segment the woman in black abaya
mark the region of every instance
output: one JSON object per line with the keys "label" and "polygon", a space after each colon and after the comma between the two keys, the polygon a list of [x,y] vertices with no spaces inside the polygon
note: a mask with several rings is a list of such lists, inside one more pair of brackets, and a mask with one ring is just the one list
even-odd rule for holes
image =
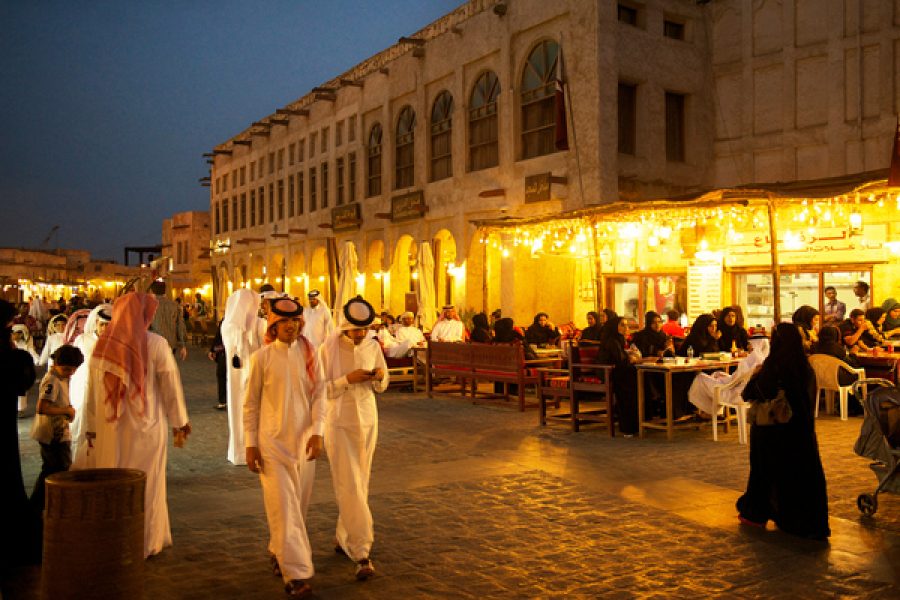
{"label": "woman in black abaya", "polygon": [[804,352],[802,337],[796,326],[788,323],[780,323],[773,332],[770,353],[757,374],[750,379],[743,392],[744,399],[753,402],[775,398],[779,390],[783,390],[792,410],[792,415],[788,423],[763,426],[752,424],[750,434],[750,473],[746,492],[736,501],[740,521],[745,524],[763,527],[770,518],[782,531],[804,537],[823,540],[830,536],[825,478],[818,450],[814,418],[815,377]]}

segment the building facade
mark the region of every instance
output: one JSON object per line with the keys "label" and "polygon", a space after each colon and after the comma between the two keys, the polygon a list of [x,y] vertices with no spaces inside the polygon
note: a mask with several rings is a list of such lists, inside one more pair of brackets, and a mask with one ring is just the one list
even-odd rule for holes
{"label": "building facade", "polygon": [[160,272],[167,284],[167,293],[174,298],[181,296],[188,302],[193,302],[194,294],[200,293],[206,301],[211,301],[213,292],[209,259],[210,253],[210,222],[209,213],[205,211],[187,211],[178,213],[163,221],[162,232],[162,252],[155,264],[163,267]]}
{"label": "building facade", "polygon": [[[569,224],[550,232],[552,245],[537,247],[534,234],[505,228],[606,205],[697,195],[716,188],[850,174],[888,166],[897,100],[898,9],[884,2],[750,0],[540,1],[473,0],[248,127],[213,150],[210,211],[214,282],[220,307],[232,289],[269,282],[297,297],[316,287],[330,297],[337,267],[337,248],[351,241],[359,257],[359,292],[394,314],[405,309],[421,268],[418,249],[426,243],[433,253],[436,304],[453,303],[466,310],[501,309],[521,323],[541,309],[564,321],[600,304],[640,314],[654,294],[668,298],[659,302],[686,306],[686,277],[695,254],[675,245],[670,252],[628,260],[619,247]],[[720,302],[737,301],[746,284],[725,260],[720,267]],[[680,240],[697,239],[697,216],[671,216]],[[888,218],[884,237],[896,233]],[[888,256],[884,274],[895,273]],[[853,264],[853,277],[866,275]]]}

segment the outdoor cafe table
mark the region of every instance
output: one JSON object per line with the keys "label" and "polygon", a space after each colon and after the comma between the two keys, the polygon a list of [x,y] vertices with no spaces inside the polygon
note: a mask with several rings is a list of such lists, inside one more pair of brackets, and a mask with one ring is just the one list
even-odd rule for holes
{"label": "outdoor cafe table", "polygon": [[[712,360],[694,359],[689,362],[678,364],[671,362],[660,363],[657,358],[648,358],[635,365],[637,372],[638,396],[639,437],[644,438],[644,429],[658,429],[667,431],[667,440],[671,441],[674,437],[673,400],[672,396],[673,388],[672,383],[673,373],[698,372],[712,370],[728,370],[738,364],[742,358],[728,358],[724,360]],[[652,421],[645,421],[645,375],[649,372],[663,373],[665,381],[665,424]]]}
{"label": "outdoor cafe table", "polygon": [[882,377],[890,380],[896,385],[898,382],[898,368],[900,368],[900,352],[893,352],[879,351],[876,356],[870,351],[865,352],[859,352],[856,356],[859,366],[864,368],[867,373],[867,377],[876,376]]}

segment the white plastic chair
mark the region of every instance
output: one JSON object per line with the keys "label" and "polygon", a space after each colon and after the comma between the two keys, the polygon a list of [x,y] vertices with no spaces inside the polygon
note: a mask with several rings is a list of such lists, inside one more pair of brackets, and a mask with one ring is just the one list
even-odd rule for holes
{"label": "white plastic chair", "polygon": [[[865,379],[865,370],[853,368],[843,361],[833,356],[821,354],[814,354],[809,357],[809,362],[815,373],[816,379],[815,417],[818,417],[821,392],[825,391],[827,405],[829,412],[833,412],[834,392],[838,392],[839,398],[840,416],[841,420],[847,420],[848,397],[853,385],[840,386],[839,381],[839,374],[841,369],[858,375],[859,379]],[[868,393],[864,383],[861,387],[864,396]]]}
{"label": "white plastic chair", "polygon": [[746,444],[748,428],[747,423],[747,412],[750,404],[742,399],[741,393],[752,375],[752,372],[748,371],[736,376],[726,383],[713,386],[713,404],[712,419],[713,439],[717,442],[718,422],[718,412],[720,406],[724,407],[724,418],[726,426],[730,417],[728,410],[734,410],[737,418],[738,431],[740,444]]}

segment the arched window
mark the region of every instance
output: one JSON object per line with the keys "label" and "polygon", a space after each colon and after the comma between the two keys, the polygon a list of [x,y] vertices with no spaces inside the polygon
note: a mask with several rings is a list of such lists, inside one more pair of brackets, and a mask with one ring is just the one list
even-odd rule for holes
{"label": "arched window", "polygon": [[381,157],[382,135],[382,129],[380,123],[375,123],[370,130],[367,148],[367,197],[377,196],[381,194],[381,186],[382,170]]}
{"label": "arched window", "polygon": [[499,81],[495,73],[489,71],[482,74],[476,82],[472,91],[469,108],[469,169],[475,171],[495,166],[499,164],[498,142],[497,101],[500,90]]}
{"label": "arched window", "polygon": [[554,40],[545,40],[538,44],[530,54],[523,70],[521,82],[521,98],[522,158],[529,158],[549,154],[556,151],[556,110],[555,97],[559,52],[559,45]]}
{"label": "arched window", "polygon": [[430,132],[431,138],[431,181],[436,181],[452,176],[452,153],[451,142],[453,99],[450,93],[445,90],[438,95],[432,107]]}
{"label": "arched window", "polygon": [[414,134],[416,119],[415,111],[407,104],[401,110],[397,121],[395,143],[395,189],[410,187],[414,185]]}

